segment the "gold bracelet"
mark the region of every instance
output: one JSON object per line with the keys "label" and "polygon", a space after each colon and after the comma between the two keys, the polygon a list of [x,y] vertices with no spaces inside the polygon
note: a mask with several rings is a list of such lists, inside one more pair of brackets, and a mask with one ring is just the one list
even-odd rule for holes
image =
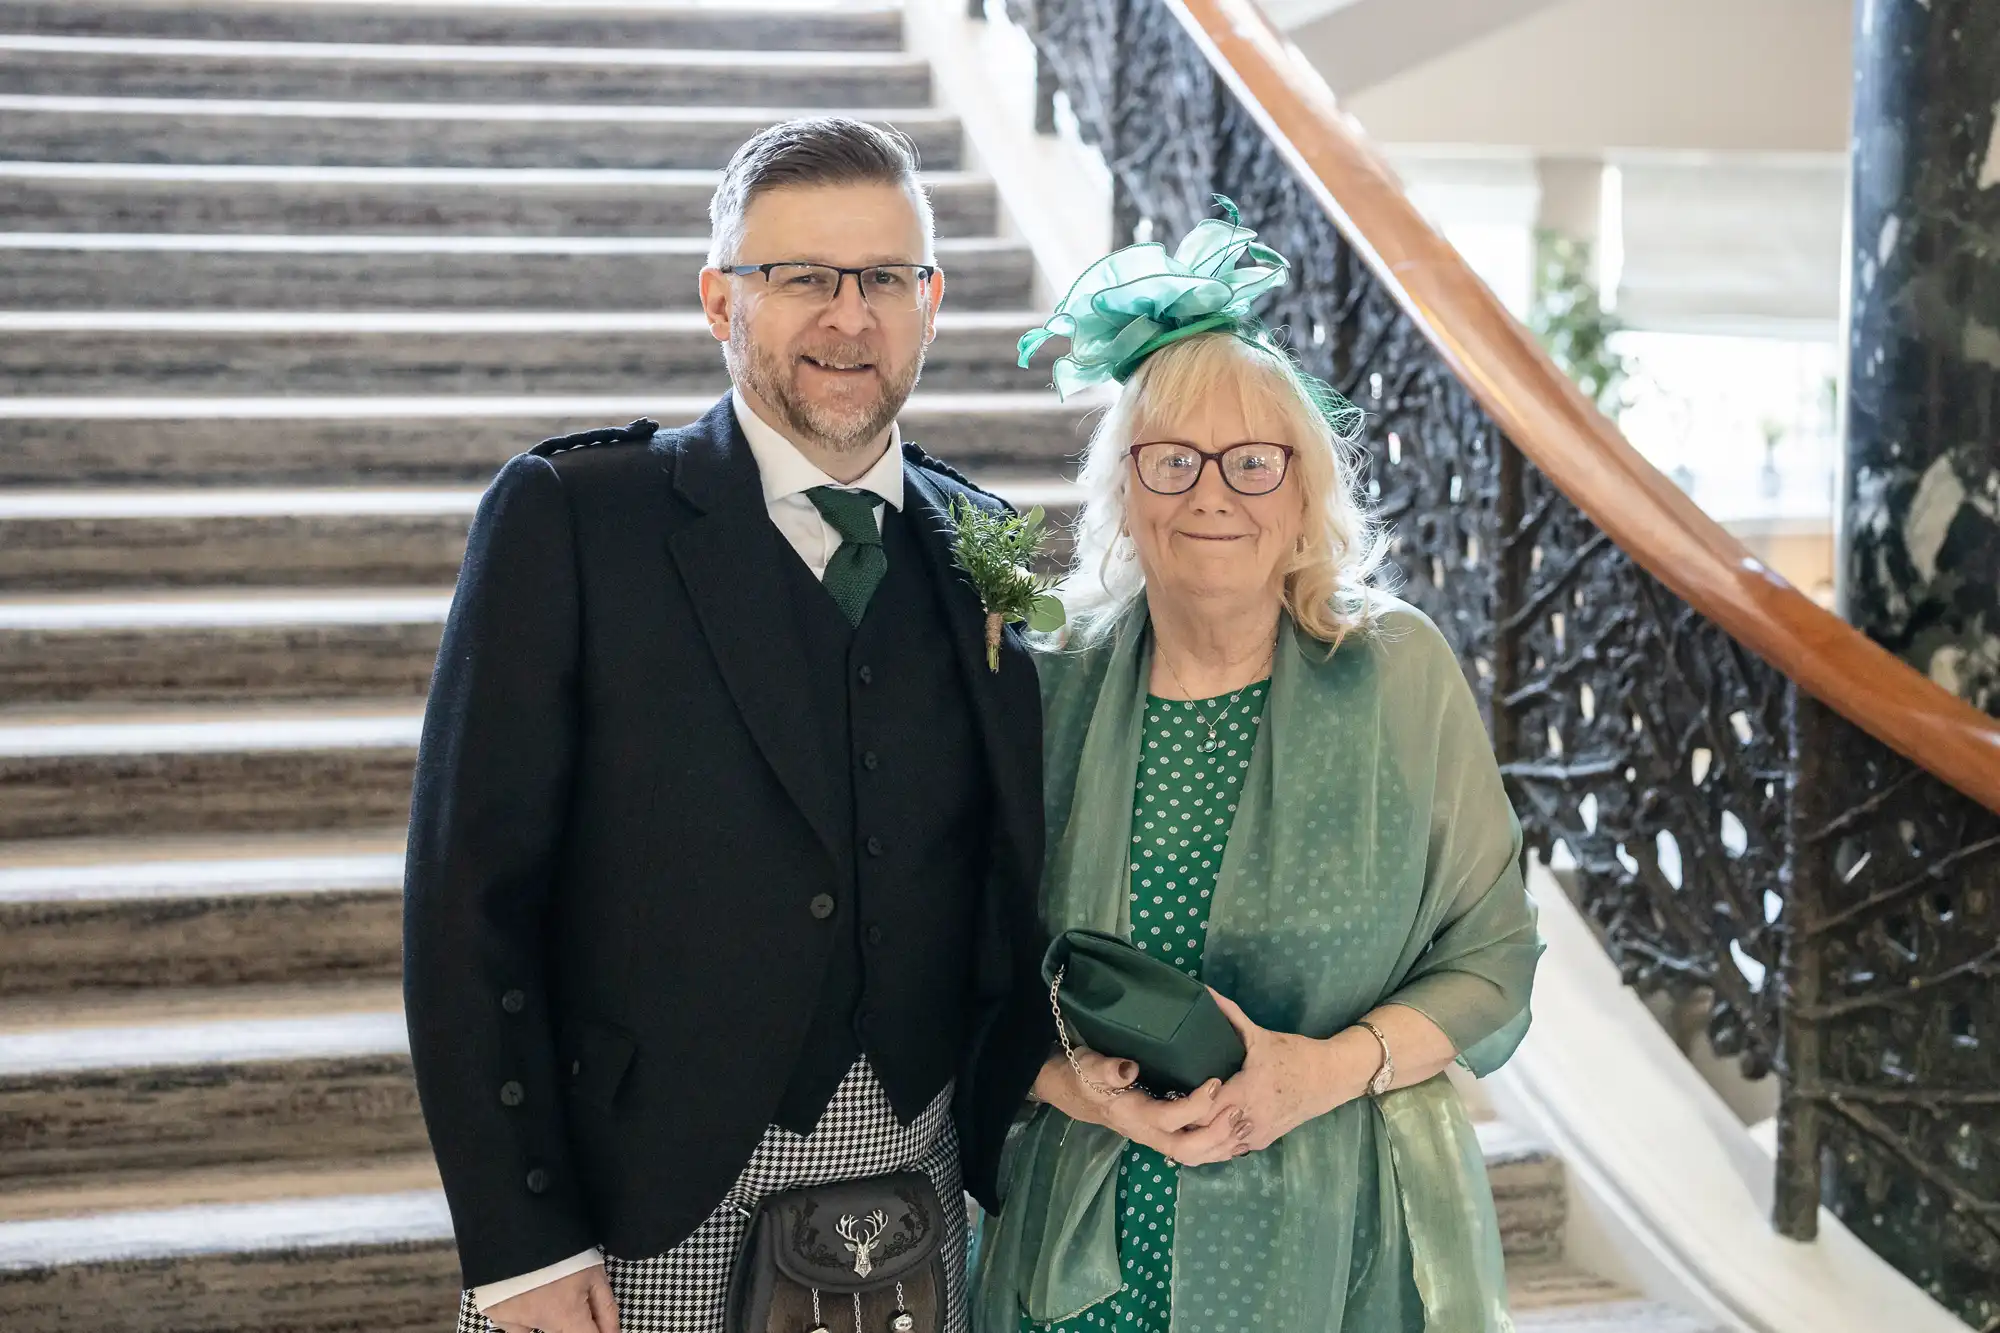
{"label": "gold bracelet", "polygon": [[1395,1074],[1394,1061],[1387,1038],[1375,1024],[1364,1018],[1357,1021],[1356,1026],[1365,1029],[1375,1038],[1381,1048],[1382,1060],[1380,1067],[1367,1085],[1368,1094],[1378,1097],[1390,1090]]}

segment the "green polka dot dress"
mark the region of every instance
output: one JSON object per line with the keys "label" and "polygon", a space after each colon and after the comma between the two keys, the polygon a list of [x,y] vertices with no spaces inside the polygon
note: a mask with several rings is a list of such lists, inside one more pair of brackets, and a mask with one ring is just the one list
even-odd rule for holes
{"label": "green polka dot dress", "polygon": [[[1129,909],[1132,943],[1199,978],[1213,890],[1264,710],[1268,680],[1231,694],[1192,703],[1149,696],[1134,801]],[[1039,1325],[1023,1318],[1023,1333],[1107,1333],[1169,1333],[1178,1169],[1152,1149],[1128,1142],[1121,1156],[1118,1189],[1123,1286],[1108,1300],[1059,1324]],[[1216,748],[1208,751],[1209,729],[1203,718],[1215,725]]]}

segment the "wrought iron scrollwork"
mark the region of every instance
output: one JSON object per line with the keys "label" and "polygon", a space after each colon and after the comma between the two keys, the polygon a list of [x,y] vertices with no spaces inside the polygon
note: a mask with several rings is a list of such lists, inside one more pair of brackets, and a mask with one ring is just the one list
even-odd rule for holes
{"label": "wrought iron scrollwork", "polygon": [[1974,1326],[2000,1330],[2000,890],[2000,820],[1819,705],[1636,564],[1537,470],[1480,408],[1210,65],[1166,0],[1006,0],[1007,13],[1035,40],[1045,74],[1111,168],[1119,239],[1177,237],[1223,192],[1295,266],[1293,281],[1266,310],[1305,364],[1367,410],[1365,488],[1392,532],[1401,593],[1429,614],[1452,640],[1480,699],[1530,846],[1555,863],[1629,985],[1706,1006],[1709,1041],[1751,1076],[1782,1080],[1776,1225],[1794,1238],[1812,1236],[1820,1203]]}

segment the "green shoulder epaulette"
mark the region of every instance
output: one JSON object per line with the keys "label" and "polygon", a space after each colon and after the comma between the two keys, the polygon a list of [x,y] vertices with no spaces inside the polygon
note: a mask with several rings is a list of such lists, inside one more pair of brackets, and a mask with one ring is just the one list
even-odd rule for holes
{"label": "green shoulder epaulette", "polygon": [[624,427],[608,427],[545,439],[530,451],[536,456],[549,457],[572,450],[610,444],[639,443],[650,441],[660,428],[657,422],[646,418],[641,418]]}
{"label": "green shoulder epaulette", "polygon": [[905,459],[914,465],[939,474],[952,480],[968,489],[1007,504],[1004,498],[972,481],[958,470],[927,453],[914,441],[904,440],[902,446]]}

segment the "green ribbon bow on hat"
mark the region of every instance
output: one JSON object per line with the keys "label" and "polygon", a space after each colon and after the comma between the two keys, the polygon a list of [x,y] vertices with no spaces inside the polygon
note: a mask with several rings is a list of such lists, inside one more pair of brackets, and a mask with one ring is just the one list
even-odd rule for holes
{"label": "green ribbon bow on hat", "polygon": [[1218,329],[1253,327],[1252,305],[1288,280],[1289,262],[1276,251],[1255,241],[1255,232],[1240,225],[1240,214],[1232,201],[1218,194],[1214,200],[1227,216],[1198,222],[1171,255],[1158,243],[1134,244],[1100,259],[1078,278],[1049,321],[1020,338],[1018,364],[1025,369],[1042,343],[1055,336],[1069,339],[1071,351],[1055,360],[1052,379],[1060,398],[1107,379],[1123,383],[1151,353],[1181,338]]}

